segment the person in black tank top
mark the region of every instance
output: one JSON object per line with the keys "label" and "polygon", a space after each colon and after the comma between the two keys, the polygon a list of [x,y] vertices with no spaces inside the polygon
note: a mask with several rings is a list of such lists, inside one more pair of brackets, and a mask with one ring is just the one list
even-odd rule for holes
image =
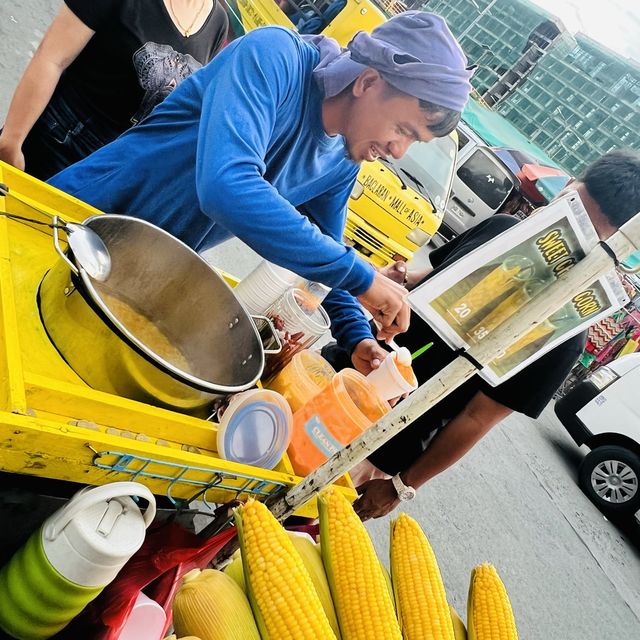
{"label": "person in black tank top", "polygon": [[0,139],[0,159],[44,180],[95,151],[141,120],[185,78],[210,61],[227,40],[228,16],[219,0],[64,0],[64,5],[54,20],[16,89]]}

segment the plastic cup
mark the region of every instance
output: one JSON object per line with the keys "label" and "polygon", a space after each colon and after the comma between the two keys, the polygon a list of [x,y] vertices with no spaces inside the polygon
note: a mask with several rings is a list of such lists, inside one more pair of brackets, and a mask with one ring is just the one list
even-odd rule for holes
{"label": "plastic cup", "polygon": [[254,315],[263,315],[270,306],[285,292],[301,280],[300,276],[279,266],[263,260],[255,269],[233,289],[236,296],[249,312]]}
{"label": "plastic cup", "polygon": [[[283,346],[280,352],[266,357],[262,381],[266,384],[287,365],[295,354],[309,347],[330,330],[330,320],[327,314],[321,306],[313,309],[313,305],[307,306],[308,294],[300,289],[294,288],[289,290],[282,296],[267,310],[266,314],[273,322],[275,328],[278,332]],[[261,325],[258,325],[260,331]]]}
{"label": "plastic cup", "polygon": [[411,365],[404,365],[398,362],[398,356],[395,352],[388,355],[382,362],[378,368],[373,371],[367,376],[367,380],[376,388],[378,392],[385,400],[389,400],[413,391],[419,386]]}
{"label": "plastic cup", "polygon": [[118,640],[156,640],[162,637],[164,628],[166,623],[166,613],[159,604],[140,592],[123,628],[118,636]]}

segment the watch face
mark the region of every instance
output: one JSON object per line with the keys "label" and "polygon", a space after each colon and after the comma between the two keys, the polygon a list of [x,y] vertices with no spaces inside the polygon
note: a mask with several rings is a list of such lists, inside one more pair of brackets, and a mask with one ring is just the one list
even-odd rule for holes
{"label": "watch face", "polygon": [[399,497],[401,501],[405,501],[412,500],[415,496],[415,490],[411,488],[407,488],[400,492]]}

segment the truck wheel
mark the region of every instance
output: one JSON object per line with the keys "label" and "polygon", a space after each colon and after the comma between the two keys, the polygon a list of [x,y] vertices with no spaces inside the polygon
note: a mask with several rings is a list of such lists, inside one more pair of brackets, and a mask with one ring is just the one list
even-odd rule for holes
{"label": "truck wheel", "polygon": [[598,447],[587,454],[581,464],[579,471],[579,483],[581,488],[594,504],[605,514],[618,515],[631,515],[640,509],[640,456],[630,450],[620,446],[609,445]]}

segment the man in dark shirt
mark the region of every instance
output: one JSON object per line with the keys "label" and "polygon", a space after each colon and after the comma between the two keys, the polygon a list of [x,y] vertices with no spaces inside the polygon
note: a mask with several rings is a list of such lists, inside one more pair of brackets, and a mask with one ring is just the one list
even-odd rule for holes
{"label": "man in dark shirt", "polygon": [[[396,507],[402,498],[411,499],[420,486],[459,460],[495,425],[515,410],[536,419],[575,363],[584,346],[584,333],[566,341],[502,384],[492,387],[476,375],[371,455],[366,461],[353,470],[360,497],[354,505],[362,519],[383,516]],[[606,155],[588,167],[583,176],[569,186],[578,192],[600,239],[605,240],[640,210],[640,153],[628,151],[616,151]],[[431,269],[406,274],[407,289],[413,288],[518,222],[515,218],[505,215],[496,215],[462,234],[446,245],[430,253]],[[411,352],[432,341],[433,345],[427,353],[414,361],[413,366],[420,383],[425,382],[455,358],[456,354],[439,338],[436,332],[416,315],[412,314],[410,330],[396,338],[397,345],[408,347]],[[322,353],[337,369],[352,365],[365,374],[376,368],[388,352],[372,337],[357,344],[351,355],[333,345],[326,346]],[[395,265],[386,272],[392,278],[395,274],[402,281],[405,273]]]}

